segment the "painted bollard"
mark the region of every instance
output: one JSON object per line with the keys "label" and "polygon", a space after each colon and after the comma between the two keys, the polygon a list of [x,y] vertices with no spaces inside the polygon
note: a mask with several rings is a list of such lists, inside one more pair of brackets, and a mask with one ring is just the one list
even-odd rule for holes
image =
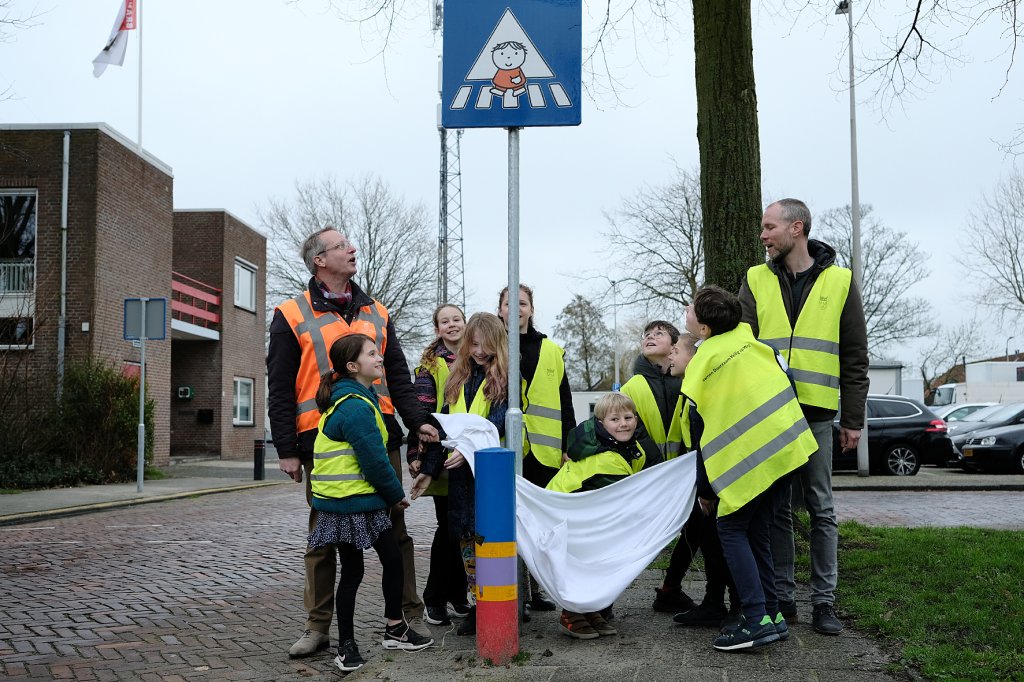
{"label": "painted bollard", "polygon": [[514,451],[502,448],[490,448],[477,451],[475,458],[477,542],[475,546],[476,556],[477,650],[479,656],[500,665],[508,662],[519,652],[518,641],[517,561],[515,509],[515,456]]}

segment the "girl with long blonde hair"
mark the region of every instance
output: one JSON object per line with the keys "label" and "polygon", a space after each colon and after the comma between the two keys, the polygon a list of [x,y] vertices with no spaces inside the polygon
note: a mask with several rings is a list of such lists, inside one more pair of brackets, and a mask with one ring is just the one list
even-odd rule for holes
{"label": "girl with long blonde hair", "polygon": [[[467,324],[464,338],[445,384],[443,412],[476,414],[492,422],[503,437],[507,405],[508,363],[507,336],[504,325],[498,317],[489,313],[475,313]],[[449,473],[448,496],[448,526],[451,537],[459,542],[468,585],[471,591],[475,588],[475,481],[462,453],[453,449],[444,460],[439,449],[431,447],[425,453],[421,472],[416,480],[411,495],[415,500],[444,469]],[[461,635],[475,634],[476,622],[474,606],[457,631]]]}

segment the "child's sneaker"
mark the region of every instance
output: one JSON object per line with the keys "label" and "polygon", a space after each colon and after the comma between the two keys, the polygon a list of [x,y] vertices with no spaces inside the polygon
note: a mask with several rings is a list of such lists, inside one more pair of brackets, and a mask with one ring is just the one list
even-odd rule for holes
{"label": "child's sneaker", "polygon": [[592,628],[597,632],[599,636],[610,636],[619,634],[617,629],[612,625],[598,612],[583,614],[585,618]]}
{"label": "child's sneaker", "polygon": [[721,623],[728,615],[728,611],[723,603],[706,599],[700,604],[686,612],[678,613],[673,616],[673,622],[678,625],[687,626],[696,626],[719,627]]}
{"label": "child's sneaker", "polygon": [[471,606],[466,616],[455,633],[459,636],[468,636],[476,634],[476,606]]}
{"label": "child's sneaker", "polygon": [[450,611],[451,615],[456,618],[464,618],[469,615],[472,607],[466,602],[456,604],[452,601]]}
{"label": "child's sneaker", "polygon": [[434,640],[432,638],[424,636],[411,629],[408,624],[403,621],[397,624],[386,626],[382,646],[386,649],[393,650],[416,651],[426,648],[433,644]]}
{"label": "child's sneaker", "polygon": [[444,606],[426,606],[424,617],[424,621],[432,625],[451,625],[451,621],[449,617],[447,608]]}
{"label": "child's sneaker", "polygon": [[786,641],[789,637],[789,629],[781,610],[776,616],[774,620],[774,625],[780,641]]}
{"label": "child's sneaker", "polygon": [[680,589],[672,590],[665,590],[661,588],[655,588],[656,594],[652,607],[655,611],[675,614],[688,611],[695,607],[693,600]]}
{"label": "child's sneaker", "polygon": [[584,615],[563,610],[560,617],[560,629],[568,636],[579,639],[594,639],[600,636]]}
{"label": "child's sneaker", "polygon": [[744,619],[737,628],[729,630],[719,635],[713,642],[713,646],[716,650],[725,651],[732,651],[763,646],[780,640],[773,619],[765,614],[757,624]]}
{"label": "child's sneaker", "polygon": [[363,666],[365,662],[361,656],[354,640],[348,639],[341,643],[338,650],[338,654],[334,660],[334,664],[341,672],[351,672],[356,670]]}

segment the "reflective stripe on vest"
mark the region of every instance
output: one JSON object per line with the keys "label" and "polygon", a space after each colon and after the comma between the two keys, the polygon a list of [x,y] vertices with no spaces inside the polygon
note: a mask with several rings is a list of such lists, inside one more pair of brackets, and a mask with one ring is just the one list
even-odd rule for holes
{"label": "reflective stripe on vest", "polygon": [[380,411],[372,401],[361,395],[352,393],[343,396],[322,415],[318,424],[318,431],[314,444],[314,465],[309,477],[313,495],[322,498],[340,499],[357,495],[375,493],[376,489],[364,479],[355,451],[348,442],[336,441],[324,434],[324,427],[328,418],[344,400],[353,398],[362,400],[372,407],[382,444],[387,442],[387,431]]}
{"label": "reflective stripe on vest", "polygon": [[741,323],[735,330],[705,339],[689,365],[683,383],[683,393],[693,401],[704,423],[701,451],[709,481],[720,499],[719,514],[723,516],[737,510],[765,491],[777,480],[805,463],[817,446],[786,374],[779,366],[772,349],[754,339],[748,324]]}
{"label": "reflective stripe on vest", "polygon": [[565,373],[563,349],[545,337],[541,342],[538,364],[530,384],[526,389],[524,399],[524,423],[527,439],[524,443],[524,455],[531,452],[538,462],[550,468],[559,468],[562,462],[563,442],[561,415],[560,386]]}
{"label": "reflective stripe on vest", "polygon": [[679,417],[680,399],[674,404],[667,435],[662,415],[649,383],[645,377],[639,374],[634,376],[621,387],[620,391],[632,399],[636,407],[638,414],[651,438],[657,444],[662,455],[665,460],[675,458],[680,452],[680,442],[682,435]]}
{"label": "reflective stripe on vest", "polygon": [[778,276],[765,264],[748,269],[747,280],[751,293],[755,299],[760,339],[780,352],[790,366],[795,382],[800,403],[832,410],[838,409],[839,395],[839,330],[840,320],[850,289],[853,274],[850,270],[836,266],[827,267],[816,277],[797,318],[795,328],[790,325]]}
{"label": "reflective stripe on vest", "polygon": [[[373,339],[381,356],[386,351],[388,312],[379,302],[373,301],[370,305],[359,308],[350,325],[334,312],[316,312],[312,310],[310,294],[307,290],[301,295],[282,303],[278,308],[293,331],[300,346],[301,357],[295,385],[296,405],[296,432],[302,433],[316,428],[320,415],[315,399],[315,394],[320,382],[320,375],[331,368],[328,354],[330,347],[336,339],[351,333],[361,333]],[[378,394],[381,412],[393,414],[394,410],[388,390],[386,376],[374,383],[374,390]]]}
{"label": "reflective stripe on vest", "polygon": [[641,456],[635,460],[628,462],[618,453],[613,451],[604,451],[577,461],[570,460],[563,465],[548,484],[546,489],[561,492],[571,493],[581,489],[585,481],[597,475],[622,476],[627,476],[642,470],[646,460],[646,455],[640,447]]}

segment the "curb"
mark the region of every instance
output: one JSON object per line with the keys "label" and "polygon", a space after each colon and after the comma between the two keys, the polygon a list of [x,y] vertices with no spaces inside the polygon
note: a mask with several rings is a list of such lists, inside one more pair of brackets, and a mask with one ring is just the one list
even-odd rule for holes
{"label": "curb", "polygon": [[1005,484],[965,485],[923,485],[919,486],[901,485],[892,485],[888,486],[879,484],[847,485],[833,485],[833,491],[859,491],[882,492],[890,491],[895,492],[1001,492],[1024,491],[1024,484],[1016,483],[1007,483]]}
{"label": "curb", "polygon": [[29,512],[0,516],[0,526],[12,525],[46,519],[80,515],[98,511],[185,498],[274,486],[292,482],[290,481],[268,481],[257,483],[251,483],[229,486],[201,489],[151,497],[116,500],[62,508]]}

